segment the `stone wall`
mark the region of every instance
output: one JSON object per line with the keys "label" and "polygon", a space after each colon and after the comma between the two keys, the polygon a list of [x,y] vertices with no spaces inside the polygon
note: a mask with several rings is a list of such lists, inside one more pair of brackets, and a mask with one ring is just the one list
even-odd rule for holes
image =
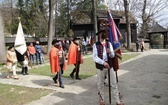
{"label": "stone wall", "polygon": [[[132,51],[136,51],[136,43],[131,43],[131,47],[130,50]],[[150,44],[149,43],[145,43],[145,49],[143,50],[150,50],[151,48],[150,49]],[[139,50],[140,52],[140,48],[139,46]],[[125,43],[124,43],[125,45],[127,44]]]}

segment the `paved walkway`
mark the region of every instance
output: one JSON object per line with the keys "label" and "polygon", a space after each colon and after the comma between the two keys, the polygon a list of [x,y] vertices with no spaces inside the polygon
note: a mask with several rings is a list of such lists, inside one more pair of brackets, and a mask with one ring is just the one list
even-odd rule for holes
{"label": "paved walkway", "polygon": [[[122,101],[127,105],[168,105],[168,50],[161,49],[159,50],[155,49],[157,50],[151,49],[153,50],[143,52],[138,56],[125,62],[120,65],[120,70],[118,71],[119,79],[119,89],[121,93],[123,96]],[[19,75],[20,79],[16,81],[17,80],[9,79],[5,79],[3,74],[1,74],[0,77],[0,83],[9,84],[14,84],[16,85],[29,87],[36,88],[42,88],[56,90],[53,93],[43,97],[41,99],[25,104],[28,105],[98,105],[97,84],[96,86],[97,79],[96,75],[92,77],[85,79],[81,80],[81,81],[64,78],[63,79],[65,87],[65,89],[58,88],[52,85],[53,83],[51,77],[45,76],[30,75],[26,76]],[[105,86],[105,91],[106,103],[108,103],[108,86]],[[112,100],[112,105],[116,105],[113,99]]]}

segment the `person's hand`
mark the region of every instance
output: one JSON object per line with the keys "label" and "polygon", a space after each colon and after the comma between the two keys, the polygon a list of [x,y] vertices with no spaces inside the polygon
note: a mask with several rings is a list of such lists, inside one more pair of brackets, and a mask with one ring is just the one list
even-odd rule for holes
{"label": "person's hand", "polygon": [[103,65],[108,69],[110,69],[110,67],[108,63],[106,62],[105,61]]}
{"label": "person's hand", "polygon": [[16,60],[12,60],[12,62],[14,65],[17,61]]}
{"label": "person's hand", "polygon": [[108,52],[106,53],[111,53],[110,49],[108,47],[106,51]]}
{"label": "person's hand", "polygon": [[14,63],[14,60],[11,60],[11,63]]}

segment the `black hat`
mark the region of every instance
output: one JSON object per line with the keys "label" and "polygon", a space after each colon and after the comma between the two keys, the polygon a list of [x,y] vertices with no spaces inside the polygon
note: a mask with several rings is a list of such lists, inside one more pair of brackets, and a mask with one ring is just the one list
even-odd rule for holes
{"label": "black hat", "polygon": [[12,45],[9,45],[8,50],[12,49],[14,47],[13,43]]}
{"label": "black hat", "polygon": [[60,42],[60,40],[54,39],[53,38],[52,45],[54,45],[56,43]]}
{"label": "black hat", "polygon": [[103,30],[100,30],[95,34],[98,35],[103,32],[105,32],[104,28]]}
{"label": "black hat", "polygon": [[75,37],[74,39],[73,37],[73,41],[77,40],[81,40],[80,39],[79,37]]}

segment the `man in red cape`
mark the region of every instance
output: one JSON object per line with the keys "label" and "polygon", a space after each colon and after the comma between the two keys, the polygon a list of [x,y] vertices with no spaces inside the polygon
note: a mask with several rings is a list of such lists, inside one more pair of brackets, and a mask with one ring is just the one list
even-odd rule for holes
{"label": "man in red cape", "polygon": [[83,62],[83,58],[81,52],[81,47],[79,42],[80,40],[80,38],[75,37],[72,42],[70,46],[69,45],[68,58],[68,65],[73,64],[75,65],[75,67],[71,73],[70,76],[73,80],[74,78],[74,74],[76,71],[75,79],[81,80],[80,76],[79,78],[79,74],[80,64],[84,63]]}
{"label": "man in red cape", "polygon": [[62,49],[61,44],[59,40],[54,39],[52,42],[53,47],[51,49],[49,55],[50,61],[50,65],[51,73],[55,73],[55,72],[57,73],[53,79],[56,84],[59,82],[59,87],[64,88],[64,87],[61,76],[63,74],[63,70],[67,69],[66,68],[66,66],[64,52]]}

